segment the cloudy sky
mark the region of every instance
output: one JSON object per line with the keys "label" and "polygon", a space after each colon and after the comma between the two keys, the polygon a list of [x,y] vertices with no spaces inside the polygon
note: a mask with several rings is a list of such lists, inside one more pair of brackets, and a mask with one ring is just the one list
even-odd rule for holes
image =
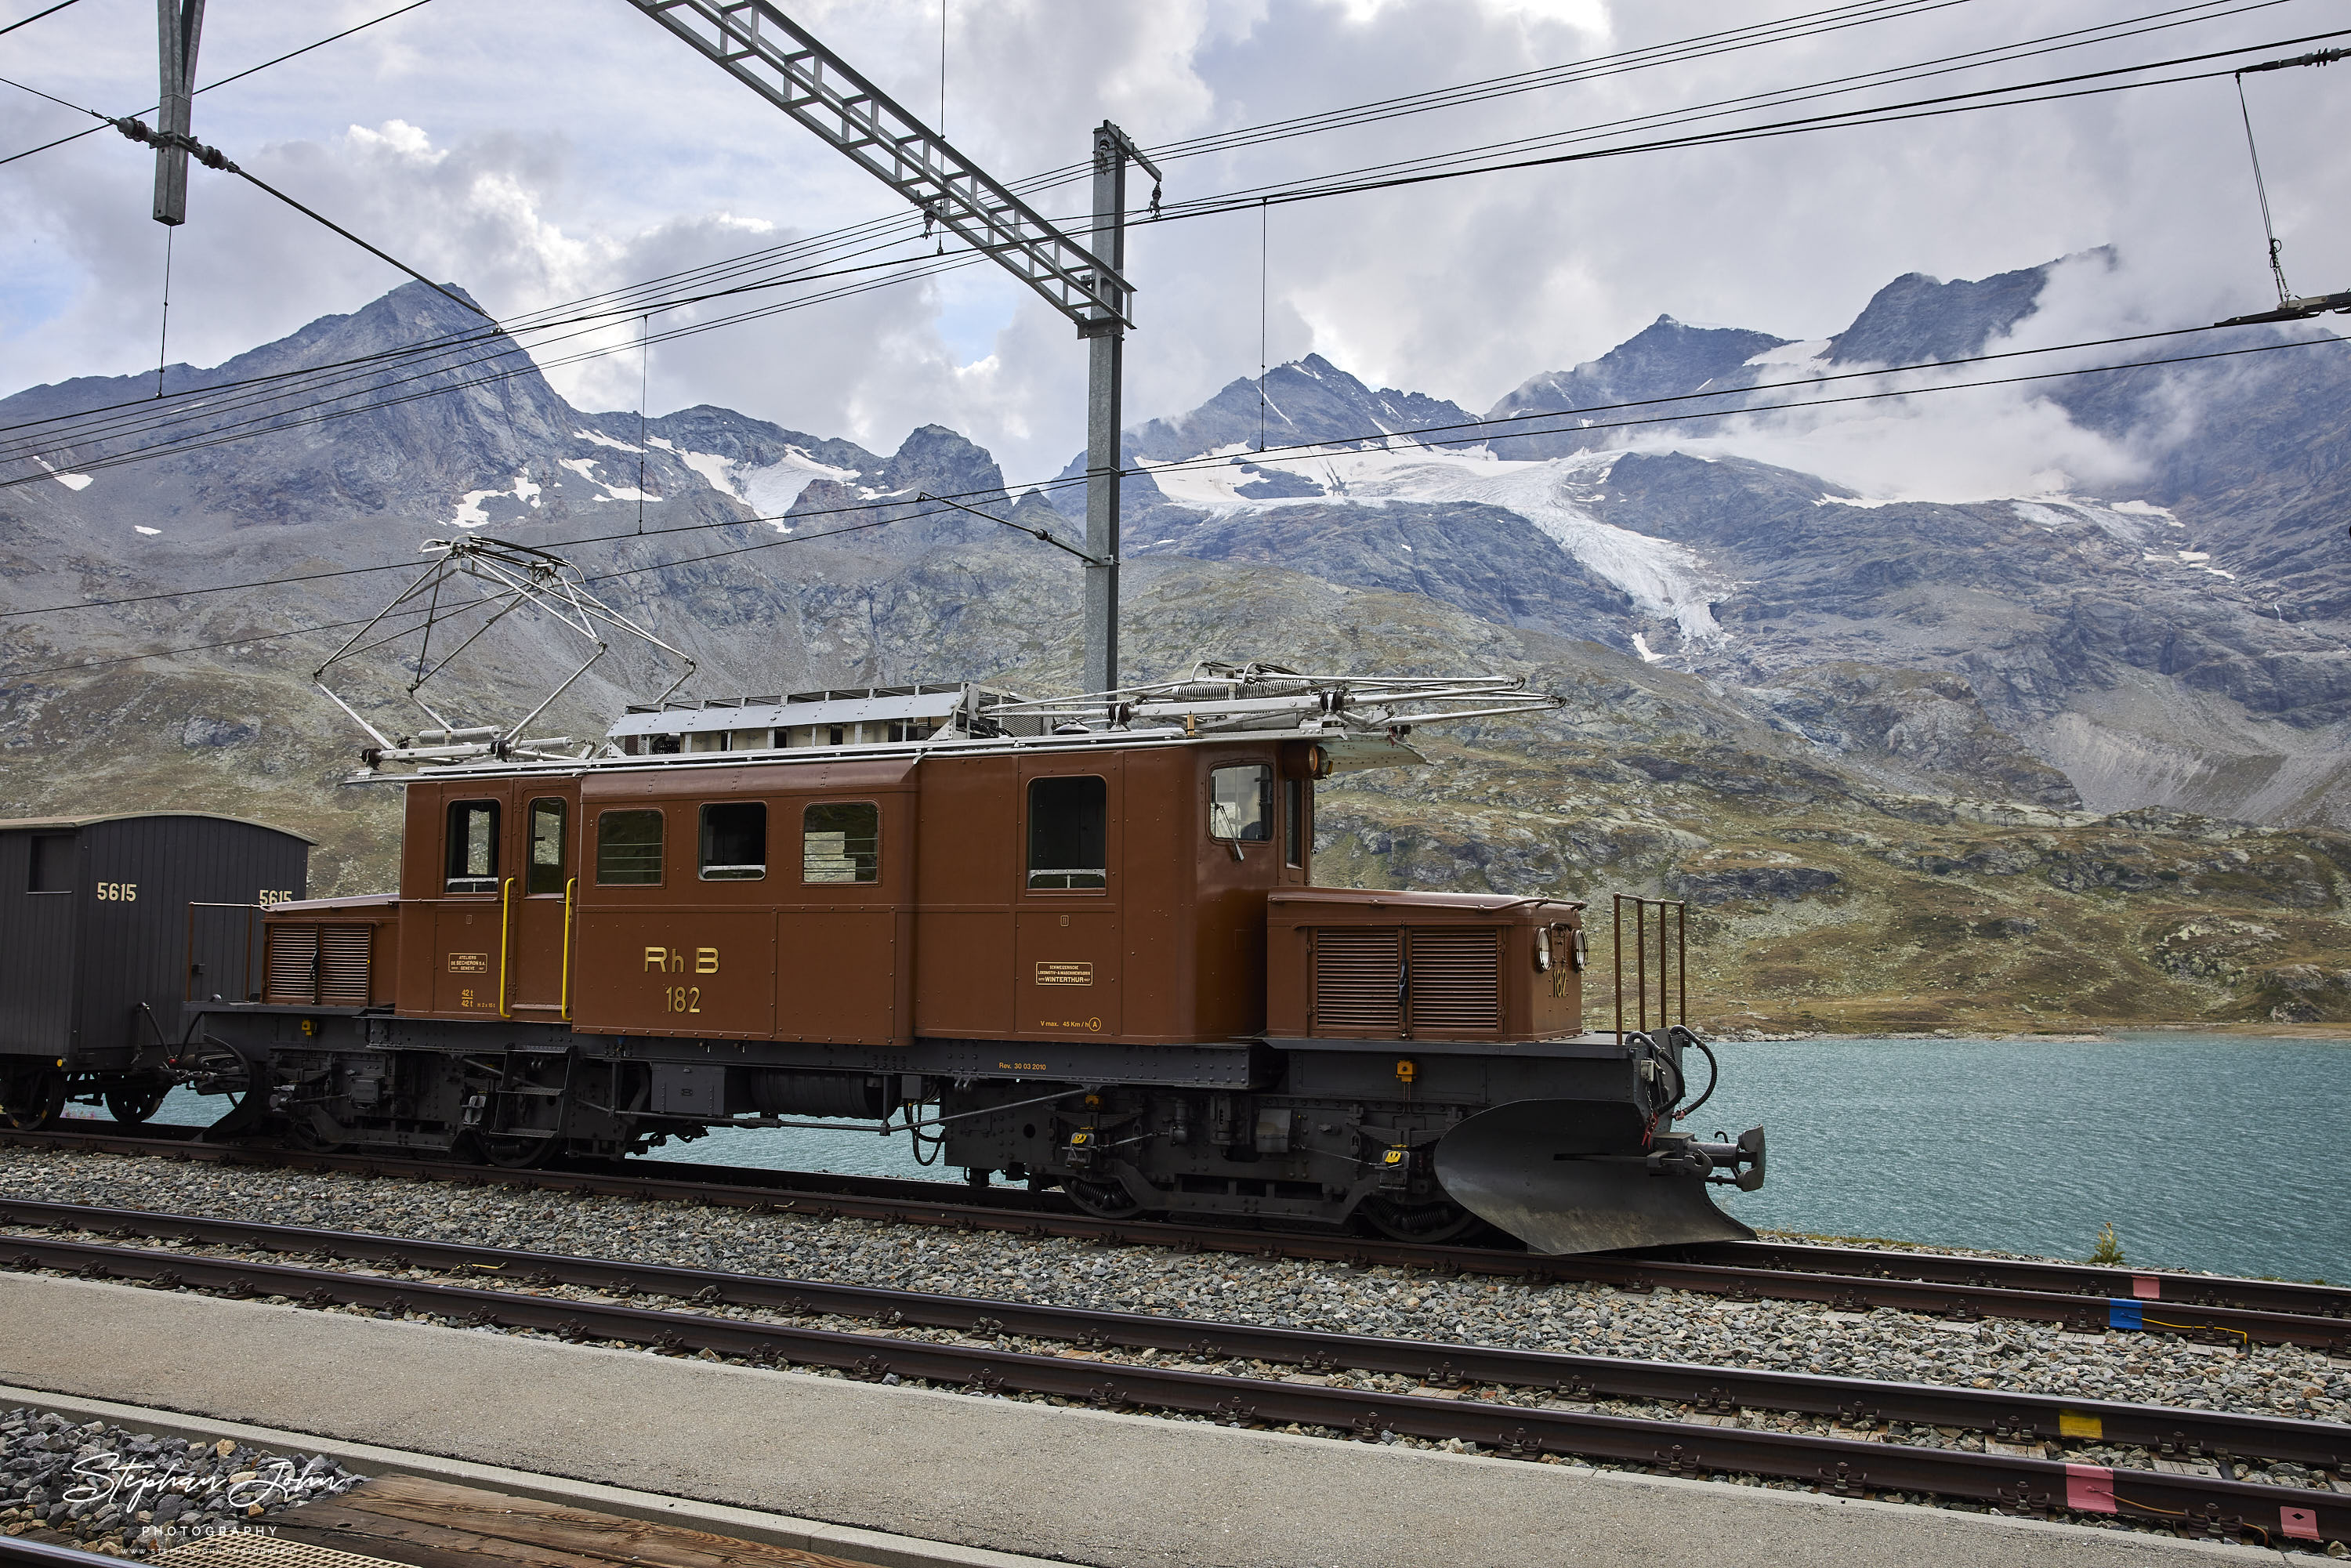
{"label": "cloudy sky", "polygon": [[[1446,396],[1480,412],[1526,377],[1595,357],[1660,314],[1809,340],[1836,331],[1894,276],[1979,277],[2112,244],[2123,265],[2055,290],[2044,335],[2204,320],[2263,306],[2269,288],[2236,92],[2226,78],[2016,108],[1518,172],[1275,207],[1253,210],[1139,229],[1130,243],[1141,327],[1128,348],[1130,420],[1182,411],[1259,364],[1260,313],[1274,361],[1316,351],[1371,382]],[[459,282],[501,318],[893,213],[895,198],[621,0],[433,0],[417,10],[196,99],[197,137],[434,277]],[[946,0],[946,131],[963,151],[1007,179],[1071,162],[1105,117],[1149,146],[1819,12],[1817,0]],[[986,267],[894,287],[553,372],[565,395],[590,408],[634,408],[643,371],[655,413],[705,401],[887,452],[916,423],[948,423],[994,449],[1013,479],[1050,476],[1081,444],[1084,354],[1066,322]],[[1901,68],[2139,17],[2140,35],[1823,101],[1840,107],[2021,82],[2351,27],[2351,1],[1877,0],[1813,35],[1167,164],[1171,202]],[[106,131],[0,167],[0,382],[5,388],[153,366],[166,231],[149,217],[152,155]],[[196,168],[172,268],[170,358],[206,365],[403,281],[385,266],[229,177]],[[2292,281],[2311,294],[2351,286],[2351,177],[2343,70],[2258,75],[2247,82]],[[0,39],[0,76],[110,114],[144,110],[155,99],[153,7],[144,0],[81,0]],[[941,0],[790,0],[785,7],[914,110],[939,108]],[[396,7],[402,0],[213,1],[197,75],[205,83]],[[1952,475],[1944,488],[2096,481],[2106,455],[1983,400],[1966,414],[2004,445],[2000,475]],[[0,157],[90,123],[27,92],[0,86]],[[1848,433],[1802,447],[1807,466],[1891,490],[1886,445]],[[1057,217],[1082,204],[1074,185],[1038,199]],[[32,15],[49,0],[0,0],[0,25]]]}

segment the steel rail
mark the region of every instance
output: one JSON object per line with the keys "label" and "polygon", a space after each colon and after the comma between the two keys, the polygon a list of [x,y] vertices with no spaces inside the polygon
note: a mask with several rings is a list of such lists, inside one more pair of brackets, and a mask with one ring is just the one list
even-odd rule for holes
{"label": "steel rail", "polygon": [[1474,1443],[1510,1457],[1635,1464],[1680,1475],[1750,1474],[1792,1479],[1844,1496],[1880,1490],[1974,1500],[2011,1508],[2128,1517],[2151,1523],[2314,1542],[2351,1538],[2351,1495],[2196,1476],[1604,1414],[1558,1407],[1365,1390],[1134,1364],[1110,1365],[1081,1359],[608,1303],[36,1238],[12,1239],[16,1267],[66,1269],[89,1279],[127,1279],[170,1288],[212,1289],[236,1297],[272,1294],[310,1307],[353,1305],[399,1317],[419,1310],[466,1326],[528,1328],[572,1339],[614,1340],[681,1355],[700,1353],[842,1369],[857,1379],[919,1378],[982,1394],[1032,1393],[1113,1407],[1134,1406],[1212,1416],[1225,1423],[1309,1424],[1374,1441],[1385,1432]]}
{"label": "steel rail", "polygon": [[[1421,1341],[906,1291],[246,1221],[0,1197],[0,1220],[123,1238],[175,1239],[445,1273],[496,1272],[505,1279],[736,1305],[1072,1342],[1078,1345],[1179,1352],[1207,1361],[1239,1358],[1322,1370],[1340,1368],[1417,1378],[1435,1385],[1490,1385],[1542,1390],[1564,1398],[1668,1400],[1719,1414],[1757,1407],[1839,1418],[1966,1427],[1997,1436],[2135,1445],[2165,1454],[2256,1456],[2339,1470],[2351,1462],[2351,1426],[2268,1416],[2213,1412],[2033,1394]],[[0,1258],[19,1239],[0,1232]]]}
{"label": "steel rail", "polygon": [[[1671,1255],[1622,1253],[1555,1256],[1497,1249],[1413,1244],[1341,1234],[1232,1228],[1183,1221],[1111,1220],[1034,1204],[1034,1194],[1002,1194],[1023,1204],[969,1201],[978,1193],[935,1184],[956,1197],[882,1196],[854,1188],[873,1178],[813,1177],[822,1188],[709,1182],[590,1170],[520,1170],[375,1155],[324,1153],[95,1134],[0,1131],[0,1139],[127,1153],[480,1185],[489,1183],[641,1198],[768,1208],[786,1213],[1049,1235],[1314,1260],[1609,1285],[1626,1290],[1673,1289],[1730,1298],[1803,1301],[1855,1312],[1879,1307],[1956,1318],[1999,1318],[2054,1323],[2077,1332],[2150,1329],[2351,1354],[2351,1318],[2198,1302],[2184,1298],[2191,1287],[2210,1291],[2241,1282],[2168,1274],[2142,1277],[2178,1282],[2173,1295],[2157,1298],[1866,1273],[1930,1255],[1825,1249],[1853,1271],[1691,1261]],[[2339,1311],[2347,1292],[2309,1286],[2314,1304]],[[1924,1272],[1959,1272],[1978,1260],[1943,1257]],[[1779,1244],[1781,1259],[1808,1264],[1813,1249]],[[2102,1272],[2051,1264],[2059,1281]],[[2011,1278],[2028,1281],[2032,1265],[2011,1262]]]}
{"label": "steel rail", "polygon": [[2226,1306],[2324,1318],[2351,1318],[2351,1291],[2329,1285],[2049,1261],[1757,1240],[1702,1244],[1678,1249],[1671,1254],[1685,1261],[1867,1277],[1902,1277],[1931,1282],[1993,1286],[2142,1301],[2148,1312],[2180,1304]]}

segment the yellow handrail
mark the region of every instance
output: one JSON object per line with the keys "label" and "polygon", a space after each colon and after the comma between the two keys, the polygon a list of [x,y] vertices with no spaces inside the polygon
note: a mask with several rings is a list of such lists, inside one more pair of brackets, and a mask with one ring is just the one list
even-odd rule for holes
{"label": "yellow handrail", "polygon": [[511,1018],[507,998],[508,989],[509,946],[511,893],[515,879],[509,876],[501,880],[501,921],[497,992],[497,1009],[500,1018]]}
{"label": "yellow handrail", "polygon": [[566,1021],[571,1019],[569,1006],[569,989],[573,924],[574,896],[578,881],[577,877],[568,880],[566,886],[562,934],[561,976],[559,996],[559,1017]]}

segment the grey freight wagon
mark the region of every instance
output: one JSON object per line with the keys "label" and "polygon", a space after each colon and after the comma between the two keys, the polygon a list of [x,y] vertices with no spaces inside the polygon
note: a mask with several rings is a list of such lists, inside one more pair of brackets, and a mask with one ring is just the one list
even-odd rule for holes
{"label": "grey freight wagon", "polygon": [[150,812],[0,821],[0,1122],[31,1127],[55,1118],[68,1099],[104,1103],[120,1121],[139,1121],[152,1113],[171,1084],[164,1067],[179,1042],[183,1003],[192,998],[243,999],[255,990],[254,915],[259,906],[305,897],[310,841],[290,832],[232,818],[196,812]]}

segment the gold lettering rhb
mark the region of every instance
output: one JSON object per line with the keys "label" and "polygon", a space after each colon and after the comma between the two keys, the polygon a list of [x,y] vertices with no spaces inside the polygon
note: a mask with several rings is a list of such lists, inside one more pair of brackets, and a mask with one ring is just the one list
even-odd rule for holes
{"label": "gold lettering rhb", "polygon": [[[643,972],[666,973],[688,973],[688,961],[680,950],[650,945],[643,949]],[[720,972],[719,949],[714,946],[695,948],[690,972],[701,975],[713,975]]]}

